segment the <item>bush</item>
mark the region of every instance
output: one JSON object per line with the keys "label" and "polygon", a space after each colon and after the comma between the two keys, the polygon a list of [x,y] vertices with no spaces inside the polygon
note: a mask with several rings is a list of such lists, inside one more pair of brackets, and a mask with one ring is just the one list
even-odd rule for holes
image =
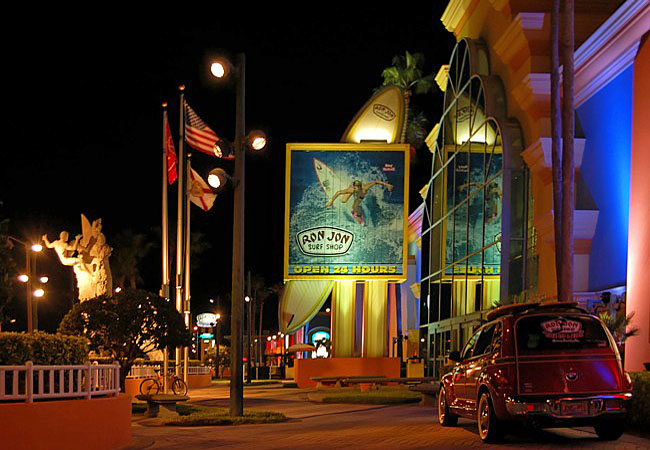
{"label": "bush", "polygon": [[32,334],[9,332],[1,332],[0,337],[0,365],[22,365],[31,360],[34,365],[81,365],[88,359],[88,341],[82,337],[36,332]]}
{"label": "bush", "polygon": [[633,383],[633,396],[630,405],[628,416],[628,421],[631,426],[640,430],[646,430],[650,429],[650,372],[644,372],[630,373]]}

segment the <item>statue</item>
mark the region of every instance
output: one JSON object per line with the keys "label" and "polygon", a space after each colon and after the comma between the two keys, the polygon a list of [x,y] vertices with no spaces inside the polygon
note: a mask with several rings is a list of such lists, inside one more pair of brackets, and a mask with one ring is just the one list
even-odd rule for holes
{"label": "statue", "polygon": [[61,231],[58,240],[52,242],[48,240],[47,234],[43,235],[43,240],[47,247],[55,250],[62,264],[73,267],[79,291],[79,298],[82,302],[94,297],[112,292],[112,276],[108,260],[112,250],[106,243],[106,239],[102,231],[102,224],[101,219],[97,219],[91,224],[82,213],[82,235],[77,235],[72,243],[68,242],[69,236],[67,231]]}

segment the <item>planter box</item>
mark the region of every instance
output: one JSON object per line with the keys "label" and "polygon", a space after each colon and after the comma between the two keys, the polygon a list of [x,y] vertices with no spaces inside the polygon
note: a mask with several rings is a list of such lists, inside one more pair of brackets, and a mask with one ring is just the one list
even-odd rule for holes
{"label": "planter box", "polygon": [[2,449],[25,450],[64,449],[69,450],[110,450],[131,444],[131,397],[121,394],[117,396],[74,400],[45,401],[32,403],[10,403],[0,404],[0,420],[2,431],[0,441]]}

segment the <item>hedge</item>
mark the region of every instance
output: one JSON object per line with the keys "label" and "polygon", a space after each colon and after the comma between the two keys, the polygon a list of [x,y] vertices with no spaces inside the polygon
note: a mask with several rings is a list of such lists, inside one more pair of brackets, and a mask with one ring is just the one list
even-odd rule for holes
{"label": "hedge", "polygon": [[633,396],[629,406],[628,418],[629,424],[636,429],[647,431],[650,427],[650,371],[643,372],[629,373],[632,379],[633,385]]}
{"label": "hedge", "polygon": [[32,334],[9,332],[0,332],[0,365],[23,365],[28,361],[32,361],[34,365],[81,365],[88,359],[88,343],[86,338],[41,332],[36,332]]}

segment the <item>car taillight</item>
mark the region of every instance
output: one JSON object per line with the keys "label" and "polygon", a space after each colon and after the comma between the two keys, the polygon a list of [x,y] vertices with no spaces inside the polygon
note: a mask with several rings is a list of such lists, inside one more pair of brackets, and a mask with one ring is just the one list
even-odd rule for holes
{"label": "car taillight", "polygon": [[623,409],[623,404],[622,400],[618,399],[609,399],[605,401],[605,411],[617,411]]}

